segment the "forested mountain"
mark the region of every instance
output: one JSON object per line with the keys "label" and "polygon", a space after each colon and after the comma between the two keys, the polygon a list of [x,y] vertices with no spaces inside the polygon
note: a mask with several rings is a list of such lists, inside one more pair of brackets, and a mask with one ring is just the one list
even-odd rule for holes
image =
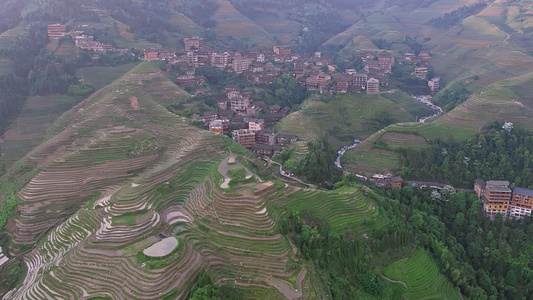
{"label": "forested mountain", "polygon": [[[455,191],[454,187],[470,189],[475,178],[511,181],[511,187],[533,188],[533,108],[532,5],[529,1],[413,0],[355,1],[343,0],[119,0],[115,1],[47,0],[6,0],[0,13],[0,130],[13,126],[1,146],[13,152],[20,148],[20,160],[0,163],[0,295],[6,299],[60,298],[71,299],[442,299],[533,299],[533,226],[530,219],[487,218],[475,193]],[[225,135],[216,135],[191,116],[193,112],[236,116],[224,108],[226,90],[231,84],[259,103],[256,118],[288,112],[278,124],[270,124],[263,137],[274,138],[278,150],[277,134],[298,135],[299,142],[283,144],[284,149],[270,160],[248,150]],[[262,81],[237,73],[236,69],[138,61],[145,51],[181,52],[181,63],[188,59],[183,38],[199,35],[206,50],[254,60],[257,53],[248,50],[266,50],[269,69],[279,73]],[[386,75],[368,72],[380,79],[381,94],[366,94],[363,88],[340,94],[342,89],[308,90],[296,73],[312,69],[324,83],[328,77],[351,81],[344,71],[362,73],[369,61],[378,66],[383,58],[395,61]],[[112,53],[82,52],[68,36],[54,40],[47,37],[48,24],[65,23],[69,31],[84,28],[86,34],[125,51]],[[414,185],[396,189],[368,184],[367,176],[390,173],[409,179],[450,184],[439,191]],[[181,89],[177,76],[189,74],[203,83]],[[273,45],[289,46],[297,58],[272,55]],[[440,89],[430,91],[428,80],[440,76]],[[46,129],[34,133],[24,122],[30,120]],[[427,74],[416,78],[416,69],[426,67]],[[24,134],[39,141],[24,145]],[[243,115],[236,127],[245,126],[249,118]],[[26,119],[15,119],[21,110]]]}

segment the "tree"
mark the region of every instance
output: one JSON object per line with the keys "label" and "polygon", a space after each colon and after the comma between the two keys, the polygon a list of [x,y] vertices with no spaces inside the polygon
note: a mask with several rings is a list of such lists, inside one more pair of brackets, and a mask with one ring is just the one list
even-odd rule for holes
{"label": "tree", "polygon": [[194,292],[189,299],[192,300],[220,300],[220,293],[218,289],[219,288],[215,288],[210,284],[209,284],[195,290]]}

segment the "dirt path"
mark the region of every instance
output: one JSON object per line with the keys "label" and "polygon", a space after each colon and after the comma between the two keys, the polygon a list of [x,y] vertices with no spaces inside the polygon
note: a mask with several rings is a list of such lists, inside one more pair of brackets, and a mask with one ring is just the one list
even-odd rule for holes
{"label": "dirt path", "polygon": [[132,109],[134,110],[138,110],[139,109],[138,100],[136,96],[132,96],[130,100]]}
{"label": "dirt path", "polygon": [[389,278],[385,277],[385,276],[380,274],[381,277],[388,281],[393,283],[397,283],[401,284],[407,289],[408,289],[407,285],[404,282],[400,281],[393,280]]}
{"label": "dirt path", "polygon": [[284,281],[270,280],[268,280],[268,283],[273,286],[277,289],[284,295],[286,299],[296,299],[302,297],[303,293],[302,288],[302,283],[304,279],[307,272],[307,268],[303,267],[297,278],[297,288],[298,289],[294,290],[292,285]]}

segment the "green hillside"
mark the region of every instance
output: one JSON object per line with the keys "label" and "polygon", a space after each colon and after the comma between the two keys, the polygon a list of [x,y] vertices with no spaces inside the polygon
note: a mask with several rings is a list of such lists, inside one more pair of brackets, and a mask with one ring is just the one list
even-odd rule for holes
{"label": "green hillside", "polygon": [[393,280],[402,282],[407,286],[406,293],[406,297],[410,299],[462,299],[460,295],[453,287],[447,279],[442,275],[432,259],[427,254],[423,249],[419,248],[407,257],[388,266],[384,270],[384,275]]}
{"label": "green hillside", "polygon": [[[333,146],[338,147],[348,144],[354,139],[362,139],[372,134],[376,130],[365,125],[365,120],[372,118],[378,113],[384,111],[388,113],[394,122],[404,122],[414,120],[416,116],[425,113],[432,114],[425,106],[401,93],[396,93],[384,96],[361,94],[346,94],[333,96],[330,101],[327,95],[313,96],[305,103],[302,110],[291,114],[282,120],[277,126],[278,131],[296,134],[302,139],[308,141],[314,141],[327,137]],[[320,97],[326,100],[321,102]]]}

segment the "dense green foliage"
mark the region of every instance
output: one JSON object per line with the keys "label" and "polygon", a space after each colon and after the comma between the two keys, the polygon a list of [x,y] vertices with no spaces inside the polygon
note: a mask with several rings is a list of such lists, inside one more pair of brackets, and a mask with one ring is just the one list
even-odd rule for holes
{"label": "dense green foliage", "polygon": [[460,83],[456,83],[451,86],[435,96],[432,100],[434,103],[443,108],[444,111],[449,111],[451,110],[461,103],[465,101],[469,98],[471,93],[468,91],[464,85]]}
{"label": "dense green foliage", "polygon": [[353,230],[342,232],[331,230],[329,226],[321,220],[313,217],[307,211],[289,212],[288,217],[283,219],[278,222],[278,227],[280,232],[288,236],[297,246],[302,259],[313,262],[318,268],[318,274],[324,282],[328,282],[329,291],[333,296],[334,299],[357,299],[360,294],[358,290],[359,283],[355,275],[363,272],[368,268],[367,261],[363,257],[369,254],[370,250],[366,241],[354,238],[358,233]]}
{"label": "dense green foliage", "polygon": [[387,42],[385,39],[381,38],[373,38],[372,41],[373,44],[380,49],[387,49],[387,50],[391,48],[392,44],[392,43]]}
{"label": "dense green foliage", "polygon": [[77,96],[85,96],[89,95],[94,92],[95,88],[91,85],[86,83],[80,83],[82,84],[78,84],[69,86],[68,90],[68,94],[70,95]]}
{"label": "dense green foliage", "polygon": [[228,74],[222,69],[215,67],[201,67],[195,69],[195,76],[205,76],[206,80],[210,87],[214,90],[224,90],[225,85],[236,85],[240,87],[238,88],[243,88],[247,85],[246,78],[235,73]]}
{"label": "dense green foliage", "polygon": [[364,120],[363,124],[365,128],[366,129],[373,132],[378,131],[383,128],[395,122],[394,121],[394,120],[390,114],[387,110],[381,110],[374,113],[373,113],[371,117]]}
{"label": "dense green foliage", "polygon": [[[407,64],[397,64],[392,67],[392,72],[388,76],[390,79],[389,85],[400,89],[408,94],[417,95],[424,95],[431,94],[427,83],[427,79],[422,79],[410,74],[415,71],[413,65]],[[432,78],[433,72],[429,71],[427,77]]]}
{"label": "dense green foliage", "polygon": [[193,286],[190,291],[190,295],[189,300],[213,300],[222,299],[220,296],[220,291],[218,287],[214,286],[212,281],[208,274],[203,270],[202,270],[198,276],[196,283]]}
{"label": "dense green foliage", "polygon": [[262,91],[257,94],[257,99],[261,100],[270,105],[276,104],[282,107],[287,107],[291,108],[296,105],[300,105],[304,101],[308,94],[306,88],[299,85],[297,79],[290,74],[285,74],[273,80],[272,84],[264,86]]}
{"label": "dense green foliage", "polygon": [[450,183],[451,185],[471,188],[475,179],[480,178],[487,180],[507,180],[519,187],[533,188],[533,133],[519,128],[515,128],[508,131],[503,129],[503,123],[497,122],[491,124],[486,131],[466,141],[458,143],[451,140],[446,141],[438,140],[431,142],[431,147],[418,150],[411,149],[402,151],[401,161],[403,166],[402,175],[406,177]]}
{"label": "dense green foliage", "polygon": [[425,191],[410,187],[405,187],[401,190],[381,190],[380,193],[391,200],[384,206],[389,213],[389,218],[395,222],[405,222],[410,228],[410,236],[414,237],[417,243],[425,248],[439,263],[441,268],[453,284],[461,288],[462,294],[471,299],[512,299],[531,298],[533,291],[533,268],[533,264],[530,258],[533,247],[533,226],[529,220],[503,222],[500,215],[492,222],[480,211],[482,204],[473,193],[466,194],[462,192],[447,196],[447,201],[437,201],[432,199],[430,190]]}
{"label": "dense green foliage", "polygon": [[0,76],[0,130],[3,126],[7,126],[10,119],[14,116],[18,114],[26,98],[27,92],[25,84],[25,80],[21,78],[11,75]]}
{"label": "dense green foliage", "polygon": [[0,203],[0,230],[4,227],[8,220],[12,216],[19,201],[18,197],[17,197],[13,194],[11,194],[3,199]]}
{"label": "dense green foliage", "polygon": [[449,13],[446,13],[442,16],[430,19],[428,22],[428,24],[434,27],[450,27],[459,24],[463,20],[468,17],[477,13],[483,9],[488,5],[484,2],[480,2],[469,6],[464,5]]}
{"label": "dense green foliage", "polygon": [[[398,190],[373,188],[376,193],[369,195],[380,208],[380,214],[389,220],[387,225],[370,230],[364,230],[366,238],[361,238],[362,232],[356,228],[339,231],[331,230],[328,223],[311,215],[306,211],[294,211],[278,222],[279,231],[293,240],[298,247],[301,258],[314,264],[318,275],[335,299],[355,299],[361,296],[361,290],[375,295],[401,297],[395,290],[392,296],[379,275],[384,267],[419,247],[424,248],[453,285],[460,288],[462,294],[471,299],[518,299],[531,297],[533,292],[533,263],[530,259],[533,249],[533,225],[529,220],[519,221],[515,220],[503,222],[500,215],[492,222],[480,211],[481,205],[474,193],[442,193],[437,201],[430,189],[424,190],[408,186]],[[345,179],[343,186],[351,185],[358,186],[352,181],[359,181],[354,177]]]}
{"label": "dense green foliage", "polygon": [[297,162],[289,158],[290,155],[284,155],[287,153],[281,153],[278,157],[283,164],[287,165],[288,169],[293,170],[297,176],[305,178],[307,181],[321,185],[330,186],[340,179],[339,173],[334,164],[335,156],[335,149],[332,148],[326,140],[321,143],[311,142],[307,144],[309,151],[305,158]]}

